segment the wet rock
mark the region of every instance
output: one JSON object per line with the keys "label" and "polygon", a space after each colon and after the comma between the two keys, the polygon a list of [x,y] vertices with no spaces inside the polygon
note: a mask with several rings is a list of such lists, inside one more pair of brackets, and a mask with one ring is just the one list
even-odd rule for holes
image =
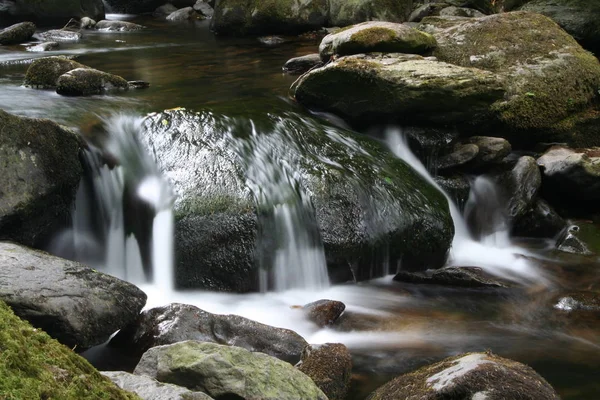
{"label": "wet rock", "polygon": [[79,159],[80,141],[75,133],[49,120],[17,117],[0,110],[0,168],[0,240],[13,240],[30,246],[39,245],[68,219],[82,173],[82,169]]}
{"label": "wet rock", "polygon": [[79,32],[60,29],[55,30],[51,30],[37,34],[37,37],[44,41],[67,42],[77,42],[84,36]]}
{"label": "wet rock", "polygon": [[89,17],[96,20],[103,19],[105,15],[104,5],[102,0],[48,0],[40,1],[18,0],[4,0],[0,6],[0,21],[19,21],[30,20],[41,26],[63,25],[71,18],[78,18]]}
{"label": "wet rock", "polygon": [[329,9],[327,0],[321,0],[302,1],[290,0],[265,1],[250,3],[246,0],[220,0],[215,5],[214,14],[210,25],[212,30],[221,35],[244,35],[295,34],[318,29],[325,25]]}
{"label": "wet rock", "polygon": [[262,353],[251,352],[237,347],[191,341],[187,341],[170,345],[155,347],[147,351],[134,371],[138,375],[146,375],[166,383],[171,383],[206,393],[214,398],[241,398],[245,399],[258,398],[265,400],[287,400],[304,399],[327,400],[327,398],[310,378],[287,363]]}
{"label": "wet rock", "polygon": [[524,5],[520,10],[543,14],[557,22],[561,27],[575,38],[584,47],[597,54],[600,50],[600,22],[597,17],[600,13],[600,3],[594,0],[533,0]]}
{"label": "wet rock", "polygon": [[97,94],[101,94],[109,90],[118,89],[127,90],[129,86],[126,80],[121,77],[101,71],[90,68],[77,68],[65,73],[58,78],[56,90],[58,94],[70,96],[81,96]]}
{"label": "wet rock", "polygon": [[322,60],[327,61],[334,55],[341,56],[373,52],[380,52],[414,54],[423,54],[433,49],[436,44],[435,39],[430,35],[402,24],[376,21],[370,21],[349,27],[324,37],[319,47],[319,52]]}
{"label": "wet rock", "polygon": [[96,30],[109,31],[126,32],[131,31],[135,31],[140,30],[145,28],[144,26],[137,24],[125,21],[107,20],[100,20],[95,26]]}
{"label": "wet rock", "polygon": [[490,353],[469,353],[446,359],[438,363],[421,368],[414,372],[397,377],[378,389],[369,396],[368,400],[377,400],[419,398],[425,399],[442,398],[482,399],[497,400],[526,398],[533,400],[559,400],[559,396],[553,388],[539,375],[531,368],[518,362],[496,356]]}
{"label": "wet rock", "polygon": [[525,212],[522,216],[515,221],[512,228],[512,234],[515,236],[539,238],[554,238],[567,228],[567,222],[545,201],[541,199],[537,199],[533,204],[531,208]]}
{"label": "wet rock", "polygon": [[308,318],[319,326],[324,327],[333,324],[337,318],[345,311],[345,304],[339,301],[329,300],[320,300],[307,304],[303,308],[307,314]]}
{"label": "wet rock", "polygon": [[30,22],[23,22],[5,28],[0,30],[0,45],[10,45],[19,44],[27,41],[31,39],[34,34],[36,30],[36,26]]}
{"label": "wet rock", "polygon": [[430,2],[432,3],[427,3],[420,6],[415,9],[410,15],[408,19],[409,22],[420,22],[424,18],[430,16],[438,16],[441,10],[448,7],[448,3],[440,3]]}
{"label": "wet rock", "polygon": [[504,91],[495,74],[478,69],[460,67],[442,62],[427,60],[415,55],[389,54],[387,55],[367,55],[342,57],[320,68],[305,74],[292,89],[298,102],[312,108],[333,112],[354,122],[379,121],[391,118],[402,120],[406,123],[426,120],[430,123],[457,123],[475,120],[488,113],[490,107],[494,102],[504,98]]}
{"label": "wet rock", "polygon": [[[470,124],[492,132],[496,130],[505,138],[532,145],[538,141],[563,141],[589,143],[600,142],[600,136],[595,134],[597,130],[597,114],[593,109],[593,102],[600,83],[600,63],[580,46],[572,37],[558,27],[552,20],[539,14],[523,12],[513,12],[492,15],[480,18],[426,17],[418,28],[434,35],[438,44],[433,53],[438,60],[461,66],[482,69],[498,75],[502,80],[506,96],[497,100],[489,109],[489,117],[476,121],[469,121]],[[536,30],[528,29],[535,24]]]}
{"label": "wet rock", "polygon": [[[105,3],[109,12],[115,13],[136,14],[151,13],[157,8],[165,3],[165,0],[105,0]],[[104,18],[100,18],[96,20],[103,19]]]}
{"label": "wet rock", "polygon": [[517,220],[524,216],[533,205],[542,183],[541,174],[534,158],[529,156],[524,156],[519,158],[513,169],[499,178],[499,182],[505,193],[509,198],[506,208],[507,216],[513,220]]}
{"label": "wet rock", "polygon": [[600,311],[600,293],[580,291],[578,292],[569,293],[560,297],[554,306],[555,309],[566,312],[587,311]]}
{"label": "wet rock", "polygon": [[536,161],[542,170],[544,183],[543,190],[544,196],[552,203],[571,209],[576,212],[587,210],[592,212],[597,211],[597,206],[600,199],[600,148],[582,149],[572,149],[560,146],[553,146]]}
{"label": "wet rock", "polygon": [[96,26],[97,22],[96,21],[92,19],[87,17],[83,17],[80,21],[80,28],[83,29],[92,29]]}
{"label": "wet rock", "polygon": [[121,371],[107,371],[101,373],[108,378],[118,386],[126,391],[135,393],[143,400],[212,400],[212,398],[206,394],[201,392],[194,392],[188,389],[174,385],[161,383],[147,376],[136,375]]}
{"label": "wet rock", "polygon": [[434,178],[436,182],[452,199],[462,211],[469,197],[471,186],[469,179],[464,175],[458,174],[447,176],[443,176],[439,175]]}
{"label": "wet rock", "polygon": [[56,50],[60,47],[58,42],[43,42],[45,43],[41,43],[26,47],[27,51],[36,52],[43,52]]}
{"label": "wet rock", "polygon": [[120,331],[110,343],[111,347],[121,348],[128,353],[138,357],[152,347],[180,342],[188,340],[194,340],[241,347],[251,351],[264,353],[291,363],[299,362],[302,351],[308,344],[301,336],[290,330],[268,326],[236,315],[222,315],[212,314],[190,305],[174,303],[168,306],[156,308],[145,311],[139,316],[138,320]]}
{"label": "wet rock", "polygon": [[186,7],[176,11],[172,13],[166,17],[167,21],[174,22],[184,22],[192,20],[203,19],[203,17],[199,14],[191,7]]}
{"label": "wet rock", "polygon": [[557,239],[556,248],[560,251],[575,254],[585,255],[589,255],[593,254],[587,247],[585,243],[580,240],[577,236],[580,228],[576,225],[572,225],[563,231],[562,236]]}
{"label": "wet rock", "polygon": [[314,54],[310,54],[305,56],[297,57],[288,60],[283,67],[283,71],[292,74],[301,74],[313,68],[322,66],[323,65],[321,61],[319,53]]}
{"label": "wet rock", "polygon": [[398,22],[406,21],[412,10],[413,2],[405,0],[394,1],[392,2],[385,0],[355,0],[351,1],[343,0],[329,0],[329,17],[328,26],[346,26],[373,20],[379,21]]}
{"label": "wet rock", "polygon": [[78,263],[59,258],[43,252],[8,242],[0,242],[0,299],[4,300],[15,312],[18,316],[29,321],[35,326],[42,329],[65,345],[85,349],[102,343],[107,340],[112,333],[134,321],[146,302],[146,295],[135,286],[108,275],[97,272]]}
{"label": "wet rock", "polygon": [[473,160],[478,156],[479,152],[479,147],[475,144],[468,143],[466,144],[458,144],[454,146],[452,152],[441,157],[439,159],[437,163],[437,168],[441,170],[453,168],[466,164]]}
{"label": "wet rock", "polygon": [[476,160],[481,164],[499,163],[511,152],[512,148],[511,144],[506,139],[497,137],[473,136],[468,139],[467,142],[477,145],[479,152]]}
{"label": "wet rock", "polygon": [[285,42],[285,38],[278,36],[263,36],[258,38],[258,41],[263,44],[269,46],[276,46],[281,44]]}
{"label": "wet rock", "polygon": [[46,57],[33,61],[26,73],[24,81],[24,86],[42,89],[55,88],[59,77],[69,71],[79,68],[87,68],[86,66],[77,62],[62,56],[56,56],[54,57]]}
{"label": "wet rock", "polygon": [[126,82],[128,83],[130,89],[142,89],[150,87],[150,83],[145,81],[137,80],[135,81],[130,81]]}
{"label": "wet rock", "polygon": [[451,6],[442,9],[439,13],[440,16],[448,16],[461,17],[476,18],[483,17],[486,15],[475,9],[460,7]]}
{"label": "wet rock", "polygon": [[212,18],[214,14],[214,10],[212,6],[207,2],[203,0],[198,0],[193,6],[194,10],[202,15],[207,18]]}
{"label": "wet rock", "polygon": [[174,6],[174,5],[170,3],[167,3],[157,8],[154,11],[152,15],[155,17],[162,17],[166,18],[169,15],[178,10],[178,8]]}
{"label": "wet rock", "polygon": [[392,278],[396,281],[417,284],[430,284],[446,286],[475,288],[490,287],[507,287],[507,284],[488,274],[482,269],[478,267],[449,267],[434,271],[430,271],[419,273],[413,273],[405,271],[400,271]]}
{"label": "wet rock", "polygon": [[[252,193],[257,165],[267,173],[273,162],[287,163],[293,170],[299,186],[310,198],[314,209],[301,216],[311,223],[306,226],[321,237],[330,271],[348,271],[351,263],[358,267],[353,271],[355,279],[368,279],[372,270],[367,267],[382,243],[390,243],[390,260],[401,260],[415,269],[435,268],[443,265],[452,235],[452,225],[445,198],[403,162],[393,156],[376,141],[332,127],[325,129],[314,120],[291,113],[280,116],[258,116],[254,127],[267,134],[245,139],[252,122],[246,118],[226,118],[215,114],[170,110],[149,116],[145,123],[144,145],[153,150],[160,168],[171,181],[177,194],[175,206],[176,224],[177,284],[186,287],[199,287],[243,292],[257,289],[256,254],[263,255],[265,264],[271,265],[278,238],[270,211],[280,198],[269,198],[257,205]],[[260,182],[263,191],[268,185],[277,185],[277,191],[287,199],[298,199],[298,186],[275,178],[269,182]],[[263,242],[257,244],[259,223],[264,231]],[[274,166],[279,171],[286,170],[285,164]],[[264,154],[272,154],[265,161]],[[256,253],[255,246],[261,246]]]}
{"label": "wet rock", "polygon": [[352,359],[349,351],[345,345],[337,343],[327,343],[322,345],[311,345],[306,347],[302,355],[301,363],[297,366],[299,370],[310,377],[323,392],[329,400],[345,400],[349,390],[352,371]]}
{"label": "wet rock", "polygon": [[2,357],[0,361],[0,370],[2,370],[2,391],[4,398],[8,394],[15,399],[42,399],[51,394],[54,399],[96,399],[105,398],[115,400],[139,400],[133,394],[123,391],[100,375],[92,366],[72,350],[52,339],[40,329],[32,327],[29,323],[18,318],[4,302],[0,300],[0,335],[2,339]]}

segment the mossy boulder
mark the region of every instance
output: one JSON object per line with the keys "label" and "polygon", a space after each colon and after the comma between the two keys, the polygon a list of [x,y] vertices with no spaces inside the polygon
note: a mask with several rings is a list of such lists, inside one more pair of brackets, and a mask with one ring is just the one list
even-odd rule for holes
{"label": "mossy boulder", "polygon": [[548,400],[560,400],[559,394],[539,375],[531,368],[523,364],[488,353],[470,353],[449,358],[435,364],[424,367],[414,372],[397,377],[378,389],[369,396],[367,400],[410,399],[416,398],[424,400],[445,399],[451,400],[474,399],[502,400],[511,399]]}
{"label": "mossy boulder", "polygon": [[62,95],[73,96],[83,96],[88,95],[101,94],[107,91],[116,89],[125,90],[129,90],[129,83],[122,77],[94,69],[85,67],[86,68],[77,68],[69,71],[60,76],[57,81],[57,93]]}
{"label": "mossy boulder", "polygon": [[328,22],[330,26],[346,26],[373,20],[395,22],[402,22],[407,21],[413,7],[414,0],[329,0],[329,13]]}
{"label": "mossy boulder", "polygon": [[0,10],[0,20],[12,20],[19,21],[30,20],[40,25],[44,25],[63,24],[71,18],[79,19],[83,17],[89,17],[95,20],[103,19],[105,15],[104,5],[102,0],[5,0]]}
{"label": "mossy boulder", "polygon": [[320,345],[315,345],[307,346],[302,355],[302,361],[297,365],[298,369],[310,377],[315,383],[327,396],[328,400],[344,400],[349,392],[352,373],[352,359],[349,350],[345,345],[338,343],[327,343]]}
{"label": "mossy boulder", "polygon": [[82,173],[82,168],[79,158],[81,142],[75,133],[48,120],[24,118],[12,115],[0,110],[0,239],[8,239],[32,246],[42,245],[49,236],[68,219]]}
{"label": "mossy boulder", "polygon": [[10,45],[19,44],[28,41],[32,37],[35,32],[36,28],[35,24],[28,22],[23,22],[8,27],[0,30],[0,45]]}
{"label": "mossy boulder", "polygon": [[0,298],[12,307],[16,314],[70,347],[77,347],[81,350],[103,343],[117,330],[133,322],[145,304],[146,296],[142,291],[133,285],[108,275],[97,272],[81,264],[53,256],[47,253],[12,243],[0,242]]}
{"label": "mossy boulder", "polygon": [[63,74],[74,69],[81,68],[89,68],[82,64],[63,56],[55,56],[53,57],[47,57],[38,59],[32,62],[26,73],[24,81],[24,86],[42,89],[56,88],[58,79]]}
{"label": "mossy boulder", "polygon": [[5,303],[0,301],[0,370],[0,392],[5,399],[49,399],[72,400],[87,399],[110,400],[141,400],[138,396],[120,389],[97,371],[84,359],[71,350],[50,337],[42,330],[34,328],[28,323],[19,319]]}
{"label": "mossy boulder", "polygon": [[362,53],[377,52],[420,54],[426,53],[435,47],[435,39],[431,35],[402,24],[375,21],[361,23],[328,35],[323,39],[319,47],[319,52],[322,60],[327,61],[334,55],[344,56]]}
{"label": "mossy boulder", "polygon": [[215,33],[223,35],[252,35],[286,33],[292,34],[319,29],[325,25],[328,12],[328,0],[221,0],[216,3],[213,17],[211,21],[211,28]]}
{"label": "mossy boulder", "polygon": [[558,23],[561,27],[575,38],[582,46],[598,55],[600,54],[600,20],[598,17],[600,14],[600,2],[593,0],[533,0],[520,8],[520,10],[543,14]]}
{"label": "mossy boulder", "polygon": [[[600,86],[600,63],[593,55],[586,51],[568,34],[549,18],[539,14],[524,12],[511,12],[481,18],[467,19],[452,17],[428,17],[423,20],[420,28],[434,35],[439,44],[432,54],[442,61],[465,67],[473,67],[496,73],[502,80],[507,96],[496,101],[491,108],[492,114],[487,124],[475,124],[482,128],[487,127],[520,144],[529,144],[539,141],[600,142],[600,136],[587,134],[585,120],[593,119],[595,114],[589,112],[598,98]],[[585,131],[572,131],[573,127],[579,127]]]}
{"label": "mossy boulder", "polygon": [[303,399],[326,400],[328,399],[309,377],[285,362],[262,353],[251,352],[241,348],[194,341],[187,341],[170,345],[155,347],[146,352],[135,369],[134,374],[149,376],[161,382],[170,383],[206,393],[214,398],[232,398],[272,400],[290,400]]}
{"label": "mossy boulder", "polygon": [[[178,196],[175,206],[176,226],[177,284],[186,287],[200,287],[244,292],[257,289],[257,249],[267,267],[271,267],[275,251],[282,245],[280,235],[274,226],[275,210],[287,207],[300,213],[306,224],[304,229],[322,240],[331,276],[341,276],[333,280],[364,279],[372,277],[371,266],[382,245],[388,248],[391,263],[401,259],[404,267],[416,269],[438,268],[443,264],[454,231],[446,199],[407,165],[374,140],[345,130],[323,125],[310,118],[291,113],[280,115],[258,115],[255,119],[223,117],[212,113],[195,113],[183,110],[170,110],[149,116],[145,123],[146,131],[141,139],[156,157],[159,167],[171,181]],[[257,180],[257,171],[272,175],[272,179]],[[258,132],[249,138],[248,132]]]}
{"label": "mossy boulder", "polygon": [[451,124],[470,122],[486,118],[493,103],[504,98],[504,90],[501,82],[494,73],[474,68],[467,68],[427,59],[414,55],[391,54],[381,55],[374,54],[342,57],[321,68],[313,70],[302,77],[293,89],[297,101],[311,108],[333,112],[353,122],[362,123],[394,119],[400,119],[405,122],[421,122]]}

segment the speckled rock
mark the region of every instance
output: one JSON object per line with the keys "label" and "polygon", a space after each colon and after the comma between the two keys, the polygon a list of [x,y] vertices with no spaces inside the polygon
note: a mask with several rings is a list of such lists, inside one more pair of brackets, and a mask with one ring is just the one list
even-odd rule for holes
{"label": "speckled rock", "polygon": [[591,311],[600,312],[600,294],[593,292],[579,291],[577,292],[573,292],[561,295],[556,301],[554,308],[567,313],[581,311]]}
{"label": "speckled rock", "polygon": [[91,68],[78,68],[69,71],[60,76],[57,81],[57,93],[62,95],[75,96],[81,96],[97,94],[101,94],[109,90],[117,89],[126,90],[130,89],[127,81],[121,77]]}
{"label": "speckled rock", "polygon": [[212,400],[212,398],[206,394],[201,392],[194,392],[186,388],[170,384],[161,383],[147,376],[137,375],[121,371],[107,371],[101,373],[122,389],[135,393],[143,400]]}
{"label": "speckled rock", "polygon": [[5,28],[0,30],[0,45],[10,45],[19,44],[28,41],[32,37],[36,30],[35,24],[28,22],[23,22]]}
{"label": "speckled rock", "polygon": [[76,346],[81,350],[100,344],[107,340],[112,333],[134,321],[146,302],[146,295],[139,289],[131,284],[93,270],[81,264],[56,257],[44,252],[7,242],[0,242],[0,298],[10,306],[19,317],[27,320],[64,344],[72,348]]}
{"label": "speckled rock", "polygon": [[301,363],[297,366],[299,370],[310,377],[315,383],[325,394],[329,400],[344,400],[348,393],[350,385],[352,370],[352,359],[349,350],[345,345],[337,343],[327,343],[322,345],[315,345],[307,346],[302,355]]}
{"label": "speckled rock", "polygon": [[194,306],[174,303],[168,306],[151,309],[143,312],[136,321],[121,330],[110,342],[111,347],[117,347],[128,353],[139,357],[150,348],[161,345],[172,344],[188,340],[194,340],[241,347],[251,351],[264,353],[291,363],[295,363],[299,361],[302,351],[308,344],[299,334],[287,329],[277,328],[259,323],[236,315],[220,315],[209,313]]}
{"label": "speckled rock", "polygon": [[155,347],[146,352],[135,369],[134,374],[150,376],[162,382],[175,384],[192,390],[204,392],[214,398],[227,395],[245,399],[282,400],[312,399],[317,400],[327,400],[327,398],[310,378],[287,363],[262,353],[254,353],[241,348],[194,341],[187,341],[170,345]]}
{"label": "speckled rock", "polygon": [[35,36],[45,41],[68,42],[76,42],[80,40],[83,36],[81,32],[59,29],[51,30],[40,33]]}
{"label": "speckled rock", "polygon": [[540,400],[560,400],[559,394],[539,375],[531,368],[518,362],[496,356],[490,353],[469,353],[446,359],[438,363],[421,368],[414,372],[397,377],[378,389],[369,396],[367,400],[412,399],[430,400],[439,399],[479,399],[496,400],[519,399]]}
{"label": "speckled rock", "polygon": [[334,55],[341,56],[372,52],[380,52],[414,54],[423,54],[433,49],[436,44],[435,39],[429,34],[417,30],[406,25],[388,22],[372,21],[348,27],[324,37],[319,46],[319,52],[322,60],[327,61]]}
{"label": "speckled rock", "polygon": [[312,321],[321,327],[324,327],[333,324],[340,316],[344,311],[346,306],[343,302],[323,299],[307,304],[303,308],[306,313],[307,313],[308,319]]}
{"label": "speckled rock", "polygon": [[131,31],[135,31],[140,30],[145,28],[144,26],[130,22],[126,21],[106,20],[102,20],[97,22],[95,26],[96,30],[109,31],[126,32]]}
{"label": "speckled rock", "polygon": [[91,29],[95,27],[97,23],[96,21],[88,17],[82,17],[80,21],[80,28],[83,29]]}
{"label": "speckled rock", "polygon": [[55,88],[57,85],[58,78],[65,73],[77,68],[88,68],[88,67],[75,61],[63,56],[57,56],[55,57],[47,57],[35,60],[29,67],[26,73],[24,81],[24,86],[42,89]]}

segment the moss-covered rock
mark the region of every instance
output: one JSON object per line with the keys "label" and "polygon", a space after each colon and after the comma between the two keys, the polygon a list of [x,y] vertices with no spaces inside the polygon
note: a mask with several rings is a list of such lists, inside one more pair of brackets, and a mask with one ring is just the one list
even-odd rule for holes
{"label": "moss-covered rock", "polygon": [[32,62],[26,73],[24,81],[24,86],[42,89],[56,88],[57,84],[58,78],[65,73],[77,68],[87,68],[86,66],[63,56],[56,56],[52,57],[47,57],[38,59]]}
{"label": "moss-covered rock", "polygon": [[409,54],[422,54],[431,50],[435,47],[435,39],[430,35],[405,25],[387,22],[364,22],[328,35],[322,41],[319,48],[319,52],[322,60],[327,61],[334,55],[349,55],[372,52],[404,53]]}
{"label": "moss-covered rock", "polygon": [[82,167],[79,160],[80,141],[75,133],[47,120],[23,118],[12,115],[0,110],[0,239],[9,239],[29,245],[39,244],[58,226],[68,219],[82,172]]}
{"label": "moss-covered rock", "polygon": [[413,0],[329,0],[329,15],[328,22],[330,26],[346,26],[372,20],[395,22],[402,22],[407,21],[413,7]]}
{"label": "moss-covered rock", "polygon": [[60,76],[57,81],[57,93],[62,95],[73,96],[81,96],[97,94],[101,94],[109,90],[117,89],[128,90],[129,86],[128,82],[122,77],[94,69],[85,67],[86,68],[77,68],[69,71]]}
{"label": "moss-covered rock", "polygon": [[241,348],[194,341],[187,341],[170,345],[155,347],[146,352],[134,371],[135,374],[146,375],[166,383],[170,383],[206,393],[214,398],[237,398],[271,400],[291,400],[302,399],[327,400],[327,398],[310,378],[287,363],[262,353],[254,353]]}
{"label": "moss-covered rock", "polygon": [[556,22],[577,40],[584,47],[598,55],[600,54],[600,17],[600,2],[593,0],[533,0],[519,9],[542,14],[547,16]]}
{"label": "moss-covered rock", "polygon": [[325,25],[328,12],[328,0],[220,0],[215,6],[214,14],[211,23],[211,28],[215,33],[223,35],[251,35],[285,33],[297,33],[321,28]]}
{"label": "moss-covered rock", "polygon": [[104,19],[105,14],[104,5],[102,0],[8,0],[3,3],[3,7],[0,10],[0,20],[31,20],[41,25],[50,25],[58,23],[63,24],[71,18],[79,19],[83,17],[89,17],[96,20]]}
{"label": "moss-covered rock", "polygon": [[379,121],[392,118],[401,119],[405,122],[418,122],[423,121],[447,124],[470,122],[482,119],[488,114],[493,103],[503,98],[504,92],[502,85],[495,74],[479,69],[461,67],[416,56],[409,56],[397,54],[379,55],[345,56],[323,67],[312,71],[302,77],[295,87],[295,98],[301,103],[309,107],[333,112],[354,122]]}
{"label": "moss-covered rock", "polygon": [[33,328],[30,324],[19,319],[4,302],[0,301],[0,392],[3,398],[12,399],[78,400],[83,399],[114,400],[141,400],[136,395],[123,391],[94,369],[87,361],[40,330]]}
{"label": "moss-covered rock", "polygon": [[33,35],[35,33],[36,27],[33,23],[29,22],[21,22],[23,23],[16,24],[0,30],[0,45],[10,45],[22,43],[28,41]]}
{"label": "moss-covered rock", "polygon": [[[576,135],[584,136],[586,140],[600,143],[600,138],[566,130],[574,124],[583,127],[589,110],[597,99],[600,86],[600,64],[596,58],[582,48],[573,38],[550,19],[542,15],[524,12],[512,12],[474,19],[431,17],[424,19],[420,27],[436,37],[438,44],[433,54],[440,60],[465,67],[475,67],[493,72],[502,78],[506,92],[506,97],[497,101],[491,108],[495,117],[489,119],[489,126],[501,132],[503,137],[513,138],[518,142],[550,141],[574,139]],[[576,115],[580,116],[577,122],[570,120]]]}
{"label": "moss-covered rock", "polygon": [[560,400],[559,394],[539,375],[531,368],[518,362],[496,356],[490,353],[469,353],[446,359],[438,363],[424,367],[416,371],[396,378],[379,388],[369,396],[367,400],[412,399],[430,400],[441,399],[455,400],[472,399],[504,400],[510,399],[551,400]]}
{"label": "moss-covered rock", "polygon": [[327,396],[328,400],[344,400],[348,394],[352,372],[352,359],[349,350],[345,345],[338,343],[327,343],[320,345],[315,345],[307,346],[302,355],[302,360],[298,365],[298,369],[311,378],[315,383]]}
{"label": "moss-covered rock", "polygon": [[[177,284],[187,287],[204,287],[222,290],[247,291],[257,289],[257,264],[254,250],[258,245],[265,265],[270,267],[276,250],[281,244],[281,236],[273,225],[274,210],[287,206],[300,213],[310,233],[321,237],[331,272],[344,271],[343,281],[352,276],[361,279],[369,278],[374,254],[383,246],[390,246],[389,260],[403,259],[403,265],[419,268],[436,268],[442,265],[453,234],[453,228],[445,198],[402,161],[371,139],[329,126],[324,127],[312,119],[293,114],[258,116],[256,120],[228,118],[209,113],[194,113],[183,110],[172,110],[150,116],[146,122],[145,144],[155,155],[160,168],[171,180],[178,197],[175,207],[176,225]],[[258,229],[262,229],[262,242],[258,243]],[[356,266],[353,276],[349,270],[351,263]],[[248,137],[248,132],[257,132],[256,136]],[[265,173],[259,181],[256,173]]]}

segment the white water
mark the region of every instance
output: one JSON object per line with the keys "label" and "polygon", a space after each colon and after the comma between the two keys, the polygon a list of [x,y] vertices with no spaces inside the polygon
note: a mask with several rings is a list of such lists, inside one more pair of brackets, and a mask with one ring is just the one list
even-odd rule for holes
{"label": "white water", "polygon": [[509,227],[501,212],[501,204],[497,200],[498,193],[492,181],[484,177],[478,177],[473,183],[468,203],[465,208],[468,213],[487,213],[493,223],[486,225],[488,233],[477,241],[471,234],[460,211],[453,201],[438,185],[420,161],[411,151],[401,130],[396,128],[386,130],[386,140],[388,145],[397,157],[403,160],[417,171],[420,175],[444,194],[448,202],[455,229],[448,265],[457,266],[477,266],[496,276],[517,281],[538,282],[544,281],[540,271],[524,257],[528,252],[510,242],[509,233]]}

